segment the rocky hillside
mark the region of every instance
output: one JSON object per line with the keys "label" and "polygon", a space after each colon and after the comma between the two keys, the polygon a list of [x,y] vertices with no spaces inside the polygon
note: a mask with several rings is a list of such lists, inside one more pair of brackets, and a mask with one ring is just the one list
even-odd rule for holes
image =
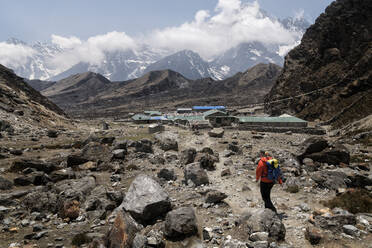
{"label": "rocky hillside", "polygon": [[59,106],[72,115],[88,117],[107,116],[119,116],[126,113],[132,112],[146,108],[161,108],[168,109],[183,106],[210,104],[228,105],[230,106],[261,102],[264,96],[271,88],[280,72],[281,68],[274,64],[260,64],[243,73],[239,73],[232,77],[225,80],[217,81],[210,78],[206,78],[197,80],[191,80],[176,72],[170,70],[156,71],[150,72],[139,78],[122,82],[111,82],[99,74],[91,73],[78,74],[57,82],[52,86],[43,90],[42,93],[53,101]]}
{"label": "rocky hillside", "polygon": [[53,126],[66,120],[66,116],[64,112],[52,102],[24,82],[23,79],[17,76],[9,69],[1,65],[0,66],[0,131],[6,131],[11,134],[14,131],[26,131],[27,128],[46,127]]}
{"label": "rocky hillside", "polygon": [[[372,25],[372,2],[360,0],[339,0],[332,3],[326,10],[306,32],[302,39],[301,44],[294,49],[286,56],[284,68],[276,83],[266,98],[266,110],[274,116],[284,112],[291,112],[300,117],[310,120],[318,119],[335,125],[360,119],[372,113]],[[269,103],[272,101],[300,95],[309,92],[313,93],[280,102]]]}

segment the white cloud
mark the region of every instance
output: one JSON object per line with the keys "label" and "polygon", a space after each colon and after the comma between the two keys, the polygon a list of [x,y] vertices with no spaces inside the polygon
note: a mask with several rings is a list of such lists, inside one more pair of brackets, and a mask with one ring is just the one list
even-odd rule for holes
{"label": "white cloud", "polygon": [[17,68],[27,63],[28,58],[32,57],[36,52],[36,51],[32,49],[32,48],[22,44],[9,44],[5,42],[0,42],[0,64],[1,64],[7,67],[13,68]]}
{"label": "white cloud", "polygon": [[68,37],[70,38],[54,35],[52,35],[52,39],[53,43],[57,44],[64,48],[68,48],[63,52],[59,54],[50,61],[51,66],[56,68],[57,71],[63,71],[80,62],[84,62],[89,63],[93,65],[100,65],[105,59],[105,52],[125,51],[129,49],[133,49],[136,48],[136,44],[135,40],[130,37],[123,32],[118,32],[114,31],[103,35],[99,35],[91,37],[85,41],[81,41],[81,40],[75,37]]}
{"label": "white cloud", "polygon": [[296,41],[299,34],[294,31],[287,30],[276,20],[271,19],[263,14],[257,1],[249,3],[243,3],[239,0],[219,0],[219,1],[212,16],[206,11],[200,11],[196,13],[194,20],[175,27],[170,27],[152,32],[147,39],[147,43],[163,48],[169,48],[175,51],[189,49],[199,53],[204,59],[209,59],[241,43],[257,41],[269,45],[285,45],[292,44]]}
{"label": "white cloud", "polygon": [[78,38],[74,36],[68,37],[64,37],[53,34],[52,33],[51,39],[52,37],[52,43],[53,43],[59,46],[64,49],[70,49],[82,44],[82,41]]}
{"label": "white cloud", "polygon": [[304,9],[300,9],[296,11],[294,17],[295,20],[300,20],[304,19],[305,13]]}

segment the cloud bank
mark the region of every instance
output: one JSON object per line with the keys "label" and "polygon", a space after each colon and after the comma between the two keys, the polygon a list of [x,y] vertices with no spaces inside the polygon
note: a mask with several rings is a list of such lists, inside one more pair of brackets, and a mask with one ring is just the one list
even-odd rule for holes
{"label": "cloud bank", "polygon": [[[285,29],[278,21],[263,14],[257,1],[244,3],[240,0],[219,0],[213,11],[201,10],[195,14],[194,19],[181,25],[155,30],[140,37],[131,37],[124,33],[115,31],[91,37],[85,41],[75,36],[65,37],[55,34],[51,35],[51,42],[62,48],[62,52],[47,61],[47,67],[56,72],[61,72],[80,62],[84,62],[93,65],[100,65],[105,61],[107,52],[125,51],[131,49],[135,50],[145,46],[156,49],[166,50],[170,53],[186,49],[199,53],[204,59],[209,60],[231,48],[246,42],[261,42],[267,45],[280,47],[280,54],[284,55],[298,40],[301,35],[295,31]],[[0,46],[0,63],[12,68],[18,67],[26,63],[27,59],[36,53],[32,47],[20,44],[15,45],[2,42]],[[305,13],[301,10],[296,14],[296,18],[300,18]]]}
{"label": "cloud bank", "polygon": [[16,68],[25,65],[29,58],[31,58],[35,53],[36,55],[36,51],[30,47],[23,44],[9,44],[5,42],[0,42],[0,64],[2,64],[11,68]]}

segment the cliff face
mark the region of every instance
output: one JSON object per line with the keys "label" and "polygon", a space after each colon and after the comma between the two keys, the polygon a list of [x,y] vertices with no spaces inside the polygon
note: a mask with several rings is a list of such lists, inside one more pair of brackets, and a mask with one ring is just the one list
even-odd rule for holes
{"label": "cliff face", "polygon": [[[360,119],[372,113],[372,24],[372,1],[358,0],[337,0],[327,7],[326,11],[318,17],[314,25],[309,28],[304,35],[300,45],[291,51],[286,57],[283,70],[274,86],[265,98],[265,109],[269,114],[276,115],[287,112],[308,120],[319,119],[337,125]],[[292,99],[273,103],[270,102],[288,97],[299,96]],[[316,91],[306,95],[298,96],[312,91]]]}

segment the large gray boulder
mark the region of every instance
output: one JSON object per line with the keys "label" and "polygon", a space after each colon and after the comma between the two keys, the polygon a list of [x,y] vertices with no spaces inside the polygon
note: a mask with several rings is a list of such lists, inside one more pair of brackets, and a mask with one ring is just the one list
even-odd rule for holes
{"label": "large gray boulder", "polygon": [[130,186],[130,187],[121,205],[125,211],[129,212],[133,216],[135,220],[142,224],[148,224],[153,222],[160,217],[164,216],[171,209],[171,205],[170,200],[168,195],[156,181],[147,175],[142,174],[137,176]]}
{"label": "large gray boulder", "polygon": [[216,128],[212,129],[212,130],[208,132],[208,134],[210,137],[221,138],[223,137],[224,133],[224,129],[222,128]]}
{"label": "large gray boulder", "polygon": [[136,152],[151,153],[153,153],[152,142],[151,140],[146,139],[142,139],[142,140],[135,142],[132,144],[135,148]]}
{"label": "large gray boulder", "polygon": [[39,171],[42,171],[46,173],[50,173],[58,168],[57,167],[55,164],[49,162],[45,162],[40,160],[20,159],[20,160],[13,161],[13,162],[10,168],[9,169],[10,172],[18,172],[23,170],[27,168],[30,168],[35,169]]}
{"label": "large gray boulder", "polygon": [[7,190],[12,188],[13,187],[13,183],[5,178],[4,178],[0,176],[0,190]]}
{"label": "large gray boulder", "polygon": [[266,232],[269,234],[269,238],[279,241],[285,239],[286,230],[284,225],[276,213],[269,209],[257,209],[245,215],[242,219],[242,223],[246,228],[248,236],[254,233],[259,232]]}
{"label": "large gray boulder", "polygon": [[200,163],[200,167],[207,170],[211,171],[216,169],[215,163],[219,161],[218,160],[214,155],[211,155],[207,153],[198,153],[195,159],[195,161]]}
{"label": "large gray boulder", "polygon": [[174,151],[178,151],[178,143],[176,139],[176,136],[168,133],[163,133],[165,134],[159,134],[155,135],[155,138],[160,146],[161,149],[165,151],[174,150]]}
{"label": "large gray boulder", "polygon": [[190,179],[195,185],[195,186],[199,186],[203,184],[207,184],[209,183],[209,179],[207,173],[204,169],[200,167],[200,163],[196,162],[197,163],[194,163],[186,165],[184,172],[184,177],[187,184]]}
{"label": "large gray boulder", "polygon": [[197,222],[194,210],[190,207],[183,207],[176,209],[169,212],[168,213],[165,220],[164,232],[167,237],[171,239],[181,240],[187,237],[192,236],[198,233]]}
{"label": "large gray boulder", "polygon": [[318,185],[319,187],[324,188],[335,190],[339,188],[346,188],[347,186],[346,182],[347,176],[344,172],[340,171],[330,170],[324,170],[322,171],[318,171],[311,174],[311,179],[315,181]]}
{"label": "large gray boulder", "polygon": [[185,165],[188,164],[193,163],[195,159],[197,153],[195,148],[189,148],[187,149],[182,151],[181,154],[180,159],[181,163]]}

